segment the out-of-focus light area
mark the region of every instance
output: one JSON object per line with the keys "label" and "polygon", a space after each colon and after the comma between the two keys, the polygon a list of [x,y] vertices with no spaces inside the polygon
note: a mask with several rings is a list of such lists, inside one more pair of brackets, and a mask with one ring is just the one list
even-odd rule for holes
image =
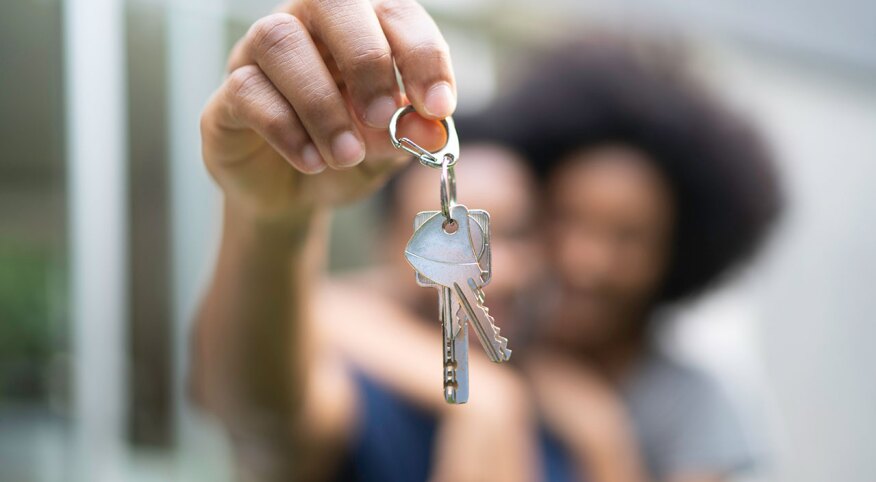
{"label": "out-of-focus light area", "polygon": [[[221,219],[221,197],[201,165],[198,123],[201,108],[222,79],[227,52],[250,24],[275,6],[271,0],[21,0],[0,3],[0,480],[13,482],[86,481],[232,481],[232,461],[220,430],[190,405],[186,389],[191,320],[214,261]],[[686,52],[695,73],[758,123],[776,153],[787,198],[786,214],[758,261],[698,301],[675,309],[662,341],[734,388],[735,399],[759,429],[757,445],[767,448],[769,462],[751,480],[796,482],[876,480],[876,260],[876,3],[862,0],[742,2],[724,1],[424,0],[450,44],[458,81],[460,112],[472,112],[484,106],[528,69],[521,52],[598,30],[668,38]],[[336,216],[331,259],[334,270],[366,265],[380,237],[377,202],[342,209]]]}

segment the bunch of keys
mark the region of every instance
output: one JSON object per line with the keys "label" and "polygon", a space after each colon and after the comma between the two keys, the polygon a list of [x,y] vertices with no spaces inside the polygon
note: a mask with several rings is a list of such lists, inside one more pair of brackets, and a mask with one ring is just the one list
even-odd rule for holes
{"label": "bunch of keys", "polygon": [[416,156],[423,165],[441,170],[440,193],[441,211],[422,211],[415,216],[413,235],[405,248],[405,257],[415,270],[418,286],[437,288],[439,301],[439,314],[443,335],[444,396],[447,403],[459,404],[467,402],[469,393],[468,376],[468,323],[472,326],[489,359],[497,363],[506,362],[512,353],[507,347],[508,340],[500,335],[500,331],[485,304],[483,288],[491,279],[490,214],[482,210],[469,210],[466,206],[456,203],[456,186],[454,167],[459,157],[459,144],[452,118],[448,117],[441,122],[447,133],[447,141],[444,147],[436,152],[427,151],[409,139],[397,137],[397,123],[401,117],[415,110],[409,105],[396,111],[390,122],[389,131],[393,145]]}

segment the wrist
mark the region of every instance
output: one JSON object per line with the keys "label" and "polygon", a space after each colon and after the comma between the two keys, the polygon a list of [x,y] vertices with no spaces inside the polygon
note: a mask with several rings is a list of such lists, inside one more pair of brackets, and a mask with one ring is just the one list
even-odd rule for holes
{"label": "wrist", "polygon": [[264,211],[236,204],[226,199],[224,206],[223,236],[227,241],[237,244],[254,245],[266,253],[281,254],[285,252],[303,250],[316,233],[326,231],[328,224],[328,209],[312,207],[289,210],[283,213]]}
{"label": "wrist", "polygon": [[590,473],[595,480],[614,481],[638,481],[645,480],[641,457],[634,431],[627,414],[619,405],[601,412],[598,417],[594,417],[597,421],[581,432],[583,436],[577,439],[574,449],[579,455],[577,459],[583,462],[585,471]]}
{"label": "wrist", "polygon": [[[487,365],[485,360],[484,366],[479,366],[478,391],[477,397],[472,397],[467,404],[468,411],[477,412],[479,417],[492,418],[502,421],[511,419],[521,421],[525,420],[534,421],[535,412],[531,398],[524,382],[516,372],[508,367]],[[446,411],[451,414],[459,412],[459,406],[448,404],[442,404]]]}
{"label": "wrist", "polygon": [[231,230],[252,236],[262,240],[278,240],[295,241],[301,238],[312,229],[321,212],[326,210],[311,206],[299,206],[282,209],[269,209],[248,203],[238,202],[227,195],[224,201],[224,222],[226,231]]}

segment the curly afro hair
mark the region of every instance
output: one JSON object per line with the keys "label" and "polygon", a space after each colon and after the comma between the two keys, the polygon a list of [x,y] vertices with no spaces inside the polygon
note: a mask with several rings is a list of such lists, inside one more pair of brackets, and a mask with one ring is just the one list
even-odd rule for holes
{"label": "curly afro hair", "polygon": [[530,74],[513,91],[476,116],[457,120],[462,141],[492,141],[508,145],[524,154],[544,183],[551,172],[568,160],[571,153],[610,143],[628,145],[645,153],[666,179],[673,194],[677,212],[671,261],[657,301],[671,302],[700,293],[753,252],[780,211],[782,200],[772,159],[761,138],[746,121],[717,102],[715,98],[689,78],[679,64],[658,48],[612,41],[578,43],[547,53],[531,64]]}

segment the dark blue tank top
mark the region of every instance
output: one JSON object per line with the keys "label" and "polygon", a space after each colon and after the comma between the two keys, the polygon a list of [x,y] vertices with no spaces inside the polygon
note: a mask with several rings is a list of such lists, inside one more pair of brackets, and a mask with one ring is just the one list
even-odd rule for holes
{"label": "dark blue tank top", "polygon": [[[359,429],[351,445],[338,477],[337,482],[413,482],[426,481],[431,471],[431,456],[436,427],[436,419],[415,407],[365,375],[358,372],[355,376],[360,398]],[[540,435],[541,458],[544,471],[542,480],[546,482],[568,482],[579,480],[574,471],[572,461],[560,444],[542,429]]]}

